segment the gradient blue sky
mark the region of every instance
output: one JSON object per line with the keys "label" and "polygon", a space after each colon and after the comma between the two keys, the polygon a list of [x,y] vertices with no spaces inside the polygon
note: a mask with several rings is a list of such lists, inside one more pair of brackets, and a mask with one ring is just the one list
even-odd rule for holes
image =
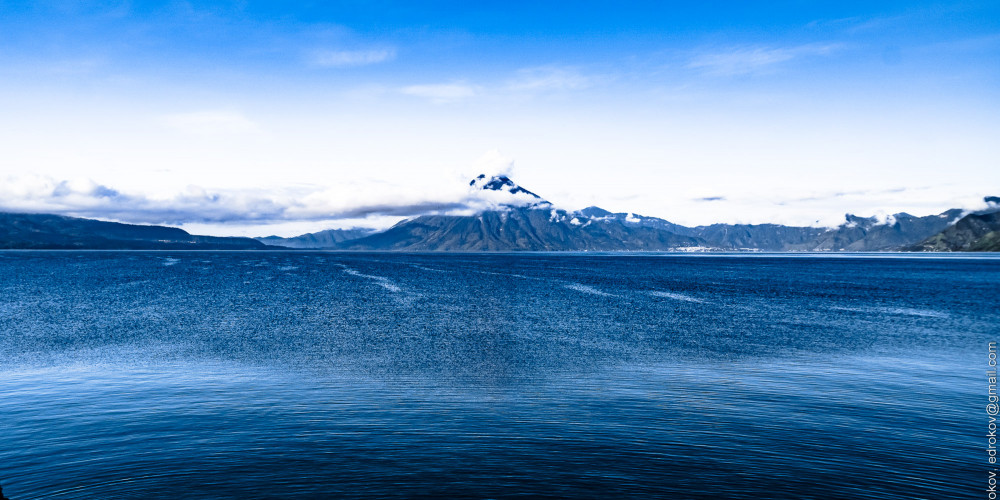
{"label": "gradient blue sky", "polygon": [[566,209],[592,205],[662,217],[683,224],[742,221],[837,225],[846,211],[865,215],[903,211],[924,215],[1000,193],[1000,5],[996,2],[693,2],[689,4],[658,2],[318,2],[292,6],[278,2],[0,2],[0,209],[53,212],[135,222],[171,224],[210,234],[290,234],[333,227],[384,224],[428,210],[455,211],[467,196],[467,179],[478,173],[511,172],[516,181]]}

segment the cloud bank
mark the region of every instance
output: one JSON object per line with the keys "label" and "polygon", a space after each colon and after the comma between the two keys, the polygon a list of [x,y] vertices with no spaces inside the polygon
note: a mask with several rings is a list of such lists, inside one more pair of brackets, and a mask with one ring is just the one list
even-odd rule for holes
{"label": "cloud bank", "polygon": [[167,195],[153,196],[141,193],[128,193],[88,179],[61,180],[43,176],[10,176],[0,181],[0,212],[48,213],[135,223],[178,225],[195,224],[230,224],[237,225],[342,220],[399,218],[431,214],[463,215],[506,206],[521,206],[537,200],[505,192],[483,191],[461,182],[450,182],[429,188],[425,186],[390,185],[379,183],[351,183],[332,187],[290,188],[262,190],[209,190],[192,186],[183,191]]}

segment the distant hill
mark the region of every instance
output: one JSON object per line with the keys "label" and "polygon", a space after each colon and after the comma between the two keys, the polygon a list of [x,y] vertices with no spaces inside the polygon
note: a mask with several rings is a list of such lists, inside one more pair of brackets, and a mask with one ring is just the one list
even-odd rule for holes
{"label": "distant hill", "polygon": [[272,248],[251,238],[198,236],[177,228],[117,223],[47,214],[0,213],[0,248],[5,249],[214,249],[237,250]]}
{"label": "distant hill", "polygon": [[961,209],[953,209],[937,215],[917,217],[904,213],[898,213],[881,220],[875,217],[865,218],[849,214],[845,216],[846,222],[835,228],[824,228],[770,224],[714,224],[705,226],[687,227],[658,218],[629,213],[611,213],[596,207],[589,207],[579,212],[594,217],[614,220],[631,227],[651,227],[698,239],[711,248],[723,250],[792,251],[887,251],[896,250],[928,237],[944,229],[962,213]]}
{"label": "distant hill", "polygon": [[953,225],[919,243],[906,249],[913,251],[978,251],[991,252],[1000,251],[1000,212],[993,212],[984,214],[970,214],[963,217]]}
{"label": "distant hill", "polygon": [[944,229],[963,212],[959,209],[952,209],[937,215],[917,217],[904,213],[898,213],[881,220],[875,217],[864,218],[849,214],[845,216],[846,222],[835,228],[824,228],[767,224],[714,224],[705,226],[687,227],[658,218],[629,213],[612,213],[597,207],[589,207],[578,212],[580,215],[617,221],[631,227],[651,227],[702,240],[703,244],[716,249],[727,250],[790,251],[883,251],[896,250],[924,239]]}
{"label": "distant hill", "polygon": [[747,224],[715,224],[707,226],[688,227],[669,222],[663,219],[631,213],[612,213],[594,206],[578,211],[579,215],[599,219],[613,220],[630,227],[648,227],[667,231],[675,234],[699,239],[704,245],[714,248],[732,250],[748,249],[767,251],[785,251],[797,246],[807,246],[827,229],[822,228],[789,226],[770,224],[751,225]]}
{"label": "distant hill", "polygon": [[298,236],[286,238],[275,236],[259,237],[255,239],[265,244],[300,249],[334,249],[339,248],[341,243],[351,240],[362,238],[371,234],[376,231],[369,229],[331,229],[313,233],[309,233]]}
{"label": "distant hill", "polygon": [[940,214],[918,217],[905,213],[897,213],[882,219],[874,217],[864,218],[849,214],[845,216],[846,222],[836,228],[823,232],[815,240],[802,245],[794,245],[789,249],[798,250],[823,251],[880,251],[897,250],[914,244],[943,230],[961,215],[962,209],[951,209]]}

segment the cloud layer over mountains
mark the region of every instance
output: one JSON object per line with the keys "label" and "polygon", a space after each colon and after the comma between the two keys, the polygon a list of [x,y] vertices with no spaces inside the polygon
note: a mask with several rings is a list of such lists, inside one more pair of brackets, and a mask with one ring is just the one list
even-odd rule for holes
{"label": "cloud layer over mountains", "polygon": [[[692,226],[720,223],[756,224],[771,223],[800,226],[833,227],[844,223],[843,213],[871,215],[888,221],[888,214],[901,212],[923,215],[958,206],[970,211],[986,209],[980,193],[968,197],[962,189],[905,187],[805,191],[788,187],[774,188],[770,196],[742,193],[721,181],[718,185],[697,187],[682,184],[668,186],[653,200],[636,196],[621,198],[611,188],[622,183],[613,170],[599,176],[571,175],[551,181],[537,192],[554,198],[542,198],[507,179],[514,176],[514,161],[492,149],[467,168],[470,172],[495,174],[499,177],[480,176],[470,182],[471,175],[456,172],[442,176],[413,171],[382,179],[337,181],[329,176],[317,178],[318,184],[276,183],[266,188],[220,188],[163,186],[157,191],[136,188],[136,184],[111,185],[86,178],[66,179],[43,175],[10,175],[0,179],[0,212],[48,213],[133,223],[176,225],[202,234],[255,236],[264,234],[295,235],[328,229],[358,227],[383,229],[404,219],[422,215],[465,215],[508,207],[533,206],[551,201],[555,208],[573,210],[594,204],[618,212],[634,212]],[[649,205],[667,207],[662,210],[648,210]]]}
{"label": "cloud layer over mountains", "polygon": [[280,222],[299,222],[388,217],[408,217],[430,214],[468,214],[505,206],[522,206],[538,201],[536,197],[505,191],[482,190],[479,186],[469,186],[462,183],[447,183],[432,190],[417,186],[347,184],[328,188],[307,187],[266,190],[207,190],[193,186],[169,196],[152,197],[136,193],[128,193],[88,180],[59,180],[43,176],[6,177],[0,184],[0,212],[47,213],[139,223],[181,225],[194,223],[207,224],[264,224]]}

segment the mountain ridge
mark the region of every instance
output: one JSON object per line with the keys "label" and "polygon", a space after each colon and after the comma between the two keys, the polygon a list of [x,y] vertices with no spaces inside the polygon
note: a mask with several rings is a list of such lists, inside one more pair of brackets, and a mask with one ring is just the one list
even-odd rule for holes
{"label": "mountain ridge", "polygon": [[471,215],[423,215],[406,219],[385,230],[331,229],[288,238],[272,236],[254,238],[198,236],[174,227],[137,225],[47,214],[0,213],[0,249],[303,249],[405,251],[763,251],[775,252],[898,251],[1000,251],[1000,197],[985,197],[988,209],[972,212],[954,209],[922,217],[901,212],[885,217],[862,217],[846,213],[844,223],[834,228],[761,224],[716,224],[688,227],[664,219],[627,212],[614,213],[594,205],[577,211],[561,210],[537,194],[522,187],[504,175],[488,177],[483,173],[470,181],[470,200],[480,199],[489,207]]}
{"label": "mountain ridge", "polygon": [[264,244],[289,248],[306,249],[335,249],[340,244],[347,241],[364,237],[378,231],[362,228],[355,228],[351,229],[331,229],[289,237],[270,236],[253,238]]}
{"label": "mountain ridge", "polygon": [[954,224],[915,245],[905,248],[909,251],[928,251],[949,252],[960,251],[983,252],[995,252],[1000,251],[1000,212],[993,212],[989,213],[973,213],[964,216]]}
{"label": "mountain ridge", "polygon": [[651,251],[700,246],[700,240],[649,228],[635,230],[616,224],[584,222],[565,211],[528,208],[518,208],[507,211],[488,211],[472,216],[449,216],[439,215],[423,216],[401,222],[383,232],[344,243],[341,248],[351,250],[463,251]]}
{"label": "mountain ridge", "polygon": [[171,249],[254,250],[273,248],[251,238],[206,236],[192,235],[181,229],[172,227],[128,224],[50,214],[0,213],[0,249],[131,249],[136,250]]}
{"label": "mountain ridge", "polygon": [[[422,216],[402,221],[391,228],[364,238],[342,242],[338,248],[352,250],[453,251],[588,250],[623,251],[682,250],[802,252],[807,251],[884,251],[901,250],[943,231],[963,213],[962,209],[951,209],[939,214],[920,217],[901,212],[882,218],[846,214],[844,223],[834,228],[823,228],[774,224],[716,224],[688,227],[659,218],[624,212],[616,213],[594,206],[571,212],[554,208],[542,197],[516,184],[506,176],[488,177],[482,173],[468,184],[476,189],[528,195],[532,203],[500,203],[497,209],[484,211],[472,216]],[[1000,198],[986,197],[987,204]]]}

